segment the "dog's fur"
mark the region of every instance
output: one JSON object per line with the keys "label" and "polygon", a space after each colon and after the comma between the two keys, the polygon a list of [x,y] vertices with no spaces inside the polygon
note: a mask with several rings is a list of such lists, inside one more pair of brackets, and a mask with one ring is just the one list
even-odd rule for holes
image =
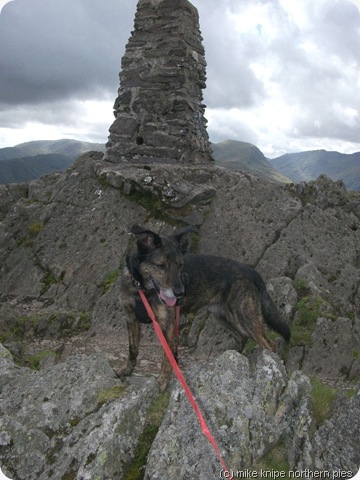
{"label": "dog's fur", "polygon": [[[126,313],[129,338],[129,356],[126,364],[120,373],[124,375],[130,375],[135,367],[139,349],[141,323],[148,323],[147,315],[139,296],[138,289],[143,289],[145,293],[172,351],[174,351],[174,306],[179,303],[184,314],[207,307],[216,315],[237,339],[242,342],[244,337],[250,337],[264,348],[274,351],[276,345],[265,335],[264,322],[284,337],[287,342],[290,338],[290,330],[278,312],[266,289],[263,279],[253,268],[230,259],[216,256],[186,253],[189,234],[197,230],[192,226],[176,232],[173,236],[161,236],[144,228],[134,225],[131,231],[137,236],[137,243],[127,253],[125,266],[121,276],[121,302]],[[162,390],[166,389],[171,373],[171,367],[164,353],[159,381]]]}

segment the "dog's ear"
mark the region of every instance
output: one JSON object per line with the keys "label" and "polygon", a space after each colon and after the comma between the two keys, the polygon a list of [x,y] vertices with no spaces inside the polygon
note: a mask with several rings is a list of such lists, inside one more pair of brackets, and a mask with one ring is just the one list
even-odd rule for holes
{"label": "dog's ear", "polygon": [[181,252],[184,254],[188,251],[190,234],[199,232],[197,228],[193,226],[189,226],[179,230],[177,230],[173,237],[174,237],[177,242],[179,243]]}
{"label": "dog's ear", "polygon": [[149,253],[151,251],[162,246],[162,242],[160,236],[153,232],[143,227],[137,225],[133,225],[131,229],[131,233],[135,234],[137,237],[137,244],[139,252],[143,254]]}

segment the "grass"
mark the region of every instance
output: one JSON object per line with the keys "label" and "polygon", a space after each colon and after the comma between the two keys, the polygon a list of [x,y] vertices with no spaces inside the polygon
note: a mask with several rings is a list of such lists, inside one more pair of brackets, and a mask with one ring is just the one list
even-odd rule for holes
{"label": "grass", "polygon": [[[89,330],[91,323],[90,315],[86,312],[72,313],[59,311],[50,314],[46,313],[21,316],[17,319],[11,327],[0,333],[0,342],[5,343],[8,341],[22,342],[27,339],[37,338],[42,339],[53,335],[55,339],[68,338]],[[39,369],[41,361],[48,356],[59,356],[54,352],[45,350],[30,356],[26,352],[18,355],[14,355],[14,359],[17,364],[21,366],[26,366],[35,369]],[[52,323],[56,327],[51,334]]]}
{"label": "grass", "polygon": [[120,274],[120,270],[119,269],[110,273],[103,283],[103,294],[107,293],[110,288],[112,285],[118,278]]}
{"label": "grass", "polygon": [[62,280],[57,279],[53,276],[49,270],[46,270],[44,274],[43,281],[42,279],[43,286],[41,289],[41,295],[42,295],[47,292],[52,285],[57,284],[61,284],[62,282]]}
{"label": "grass", "polygon": [[286,480],[290,479],[289,474],[290,467],[287,458],[287,451],[285,445],[282,443],[280,443],[259,460],[252,466],[252,470],[253,470],[259,473],[258,478],[260,478],[262,472],[265,476],[265,472],[271,472],[273,476],[270,477],[275,479],[274,472],[278,472],[282,475],[276,478],[282,478]]}
{"label": "grass", "polygon": [[308,283],[305,279],[301,278],[299,278],[293,281],[293,285],[297,292],[300,297],[303,297],[310,294],[310,288]]}
{"label": "grass", "polygon": [[311,398],[313,413],[313,418],[315,422],[316,427],[318,427],[323,423],[325,419],[329,418],[331,411],[333,403],[337,395],[336,391],[327,385],[323,383],[318,379],[312,377],[311,381],[312,389],[312,394]]}
{"label": "grass", "polygon": [[152,403],[149,409],[144,430],[139,440],[139,442],[136,448],[133,462],[125,469],[124,480],[142,480],[144,477],[146,462],[148,454],[162,422],[165,413],[170,399],[170,395],[168,392],[164,392],[157,397]]}
{"label": "grass", "polygon": [[333,319],[337,318],[334,315],[329,313],[329,305],[324,299],[319,296],[305,296],[296,304],[296,310],[295,319],[292,330],[292,335],[291,344],[294,345],[302,346],[311,344],[311,338],[317,323],[317,319],[323,316],[327,318]]}
{"label": "grass", "polygon": [[121,397],[126,389],[127,387],[123,385],[117,385],[119,386],[114,386],[106,390],[100,391],[97,397],[97,399],[98,405],[101,406],[105,404],[115,400]]}
{"label": "grass", "polygon": [[43,223],[38,220],[38,221],[35,222],[28,227],[28,233],[32,236],[37,236],[44,228],[44,227]]}
{"label": "grass", "polygon": [[26,366],[34,370],[38,370],[40,369],[41,361],[47,358],[52,357],[60,357],[58,356],[60,355],[55,352],[51,351],[43,351],[38,354],[26,357],[23,362],[25,366]]}

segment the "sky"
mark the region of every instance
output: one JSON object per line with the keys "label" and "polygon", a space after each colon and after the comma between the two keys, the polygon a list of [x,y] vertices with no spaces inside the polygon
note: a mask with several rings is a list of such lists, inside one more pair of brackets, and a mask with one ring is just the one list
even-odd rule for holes
{"label": "sky", "polygon": [[[191,0],[199,12],[207,63],[207,87],[204,91],[209,138],[214,143],[229,139],[254,143],[269,159],[291,152],[321,149],[350,153],[360,150],[360,0]],[[108,130],[114,119],[113,107],[119,85],[120,62],[133,26],[137,0],[0,0],[0,148],[34,140],[69,138],[102,143],[107,142]]]}

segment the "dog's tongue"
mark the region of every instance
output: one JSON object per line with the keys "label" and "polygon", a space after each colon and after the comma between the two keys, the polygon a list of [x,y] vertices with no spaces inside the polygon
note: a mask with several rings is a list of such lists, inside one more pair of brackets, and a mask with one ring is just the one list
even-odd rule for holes
{"label": "dog's tongue", "polygon": [[167,297],[160,289],[160,291],[159,295],[161,299],[166,305],[170,307],[174,307],[176,305],[177,299],[176,297],[170,297],[172,298]]}

